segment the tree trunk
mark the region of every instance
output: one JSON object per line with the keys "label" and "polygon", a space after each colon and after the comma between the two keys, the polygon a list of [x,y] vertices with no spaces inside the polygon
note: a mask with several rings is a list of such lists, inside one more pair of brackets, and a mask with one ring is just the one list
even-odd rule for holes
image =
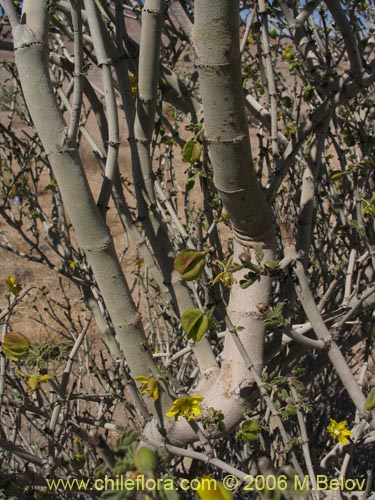
{"label": "tree trunk", "polygon": [[12,26],[16,50],[15,57],[23,92],[30,114],[52,166],[65,206],[77,236],[80,245],[84,250],[107,307],[116,331],[117,339],[129,365],[133,377],[139,375],[148,375],[152,363],[142,350],[145,339],[140,315],[133,301],[113,244],[112,237],[99,212],[91,192],[77,150],[66,145],[67,128],[55,98],[49,75],[48,60],[48,18],[43,0],[25,0],[23,18],[26,24],[16,24]]}
{"label": "tree trunk", "polygon": [[[254,261],[253,247],[263,248],[263,262],[273,259],[276,243],[273,213],[266,202],[253,167],[242,85],[239,44],[239,2],[235,0],[195,0],[195,12],[194,41],[196,50],[204,117],[204,129],[214,170],[214,182],[231,221],[233,230],[234,262],[239,262],[239,254],[248,251]],[[221,368],[201,380],[194,392],[204,396],[203,406],[218,409],[224,414],[226,430],[231,430],[242,420],[244,410],[251,404],[251,394],[254,381],[231,337],[227,331],[221,356]],[[242,270],[235,273],[236,281],[231,290],[229,304],[227,310],[229,318],[235,327],[242,327],[239,336],[258,373],[263,369],[264,326],[263,317],[257,306],[261,303],[269,304],[271,281],[268,276],[263,276],[247,289],[242,289],[238,283],[249,270]],[[185,443],[194,439],[194,432],[186,422],[180,421],[167,424],[168,438],[174,442]],[[155,426],[151,423],[145,434],[155,438],[157,433]]]}

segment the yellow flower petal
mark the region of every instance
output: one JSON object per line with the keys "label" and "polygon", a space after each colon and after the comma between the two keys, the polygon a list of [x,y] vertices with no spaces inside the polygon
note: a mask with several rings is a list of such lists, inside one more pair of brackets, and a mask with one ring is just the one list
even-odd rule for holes
{"label": "yellow flower petal", "polygon": [[142,376],[138,376],[134,378],[141,384],[140,386],[140,390],[141,394],[145,394],[147,395],[154,400],[157,400],[159,397],[159,388],[157,380],[153,378],[150,378]]}
{"label": "yellow flower petal", "polygon": [[9,275],[6,281],[7,288],[7,292],[10,294],[12,294],[17,297],[20,293],[22,289],[22,287],[21,285],[17,283],[15,276]]}
{"label": "yellow flower petal", "polygon": [[32,392],[36,391],[40,386],[43,383],[48,381],[52,379],[52,376],[47,374],[43,375],[30,375],[26,373],[21,370],[17,370],[14,372],[24,378],[25,381],[29,388],[29,391]]}
{"label": "yellow flower petal", "polygon": [[203,396],[199,395],[194,395],[192,396],[187,396],[176,399],[172,404],[170,410],[165,415],[169,417],[173,417],[177,420],[180,415],[188,420],[194,419],[201,414],[202,410],[199,405],[203,400]]}
{"label": "yellow flower petal", "polygon": [[193,403],[194,405],[199,403],[203,401],[203,396],[199,395],[195,395],[197,396],[191,396],[188,398],[192,405]]}
{"label": "yellow flower petal", "polygon": [[330,425],[327,426],[327,431],[330,436],[344,445],[348,443],[348,436],[349,436],[353,435],[351,431],[347,429],[347,422],[345,421],[338,422],[333,419],[330,419]]}
{"label": "yellow flower petal", "polygon": [[222,483],[210,477],[203,476],[200,481],[198,488],[196,492],[201,500],[232,500],[232,496],[230,492],[226,490]]}
{"label": "yellow flower petal", "polygon": [[34,375],[30,375],[32,376],[28,377],[27,383],[29,387],[30,391],[34,392],[35,390],[39,388],[40,384],[40,380],[38,376]]}

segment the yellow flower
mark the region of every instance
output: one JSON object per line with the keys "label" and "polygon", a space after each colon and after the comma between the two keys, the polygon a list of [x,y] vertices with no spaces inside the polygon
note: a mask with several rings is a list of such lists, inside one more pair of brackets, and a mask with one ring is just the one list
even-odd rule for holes
{"label": "yellow flower", "polygon": [[46,374],[44,375],[30,375],[26,373],[21,370],[17,370],[14,372],[24,378],[25,381],[29,388],[29,392],[33,392],[35,391],[40,387],[41,383],[47,382],[48,381],[52,379],[51,375]]}
{"label": "yellow flower", "polygon": [[215,284],[219,281],[221,281],[225,287],[230,289],[233,285],[234,284],[234,280],[233,273],[227,271],[223,271],[217,275],[213,281],[213,284]]}
{"label": "yellow flower", "polygon": [[129,79],[132,93],[134,94],[132,95],[136,95],[138,91],[138,84],[137,79],[135,74],[131,72],[129,72]]}
{"label": "yellow flower", "polygon": [[336,422],[334,419],[330,419],[330,424],[327,428],[327,432],[335,439],[339,441],[341,444],[345,445],[349,442],[347,436],[351,436],[352,432],[351,431],[347,429],[347,423],[346,421]]}
{"label": "yellow flower", "polygon": [[17,282],[15,277],[10,275],[6,281],[7,288],[7,292],[10,294],[12,294],[17,297],[21,291],[22,290],[22,286],[19,284]]}
{"label": "yellow flower", "polygon": [[69,266],[72,271],[73,271],[77,268],[78,264],[78,262],[71,260],[69,262]]}
{"label": "yellow flower", "polygon": [[222,483],[218,481],[211,477],[203,476],[200,481],[196,492],[201,500],[232,500],[233,498],[230,492],[226,490]]}
{"label": "yellow flower", "polygon": [[198,405],[203,401],[203,396],[199,395],[194,395],[192,396],[182,397],[175,400],[172,404],[169,412],[165,413],[167,417],[174,417],[176,421],[180,415],[188,420],[192,420],[199,416],[202,412],[202,408]]}
{"label": "yellow flower", "polygon": [[159,392],[158,383],[156,379],[142,376],[138,376],[134,378],[141,384],[140,388],[141,394],[145,394],[147,395],[155,401],[159,398]]}

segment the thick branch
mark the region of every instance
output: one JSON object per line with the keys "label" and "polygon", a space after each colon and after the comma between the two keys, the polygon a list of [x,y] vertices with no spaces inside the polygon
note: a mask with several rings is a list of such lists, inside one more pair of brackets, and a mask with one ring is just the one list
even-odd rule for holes
{"label": "thick branch", "polygon": [[28,24],[13,33],[16,47],[16,63],[26,103],[43,145],[49,157],[54,174],[59,186],[60,191],[79,242],[86,254],[114,325],[119,344],[124,353],[133,376],[147,374],[152,363],[144,351],[143,344],[145,340],[139,313],[135,306],[115,251],[112,238],[98,211],[86,178],[77,152],[65,148],[66,126],[57,104],[49,77],[48,62],[48,51],[44,42],[47,38],[47,19],[43,1],[27,0],[24,3]]}
{"label": "thick branch", "polygon": [[217,1],[209,4],[198,2],[195,7],[196,13],[195,40],[205,120],[205,132],[210,148],[211,159],[214,167],[214,182],[233,225],[235,236],[246,244],[251,240],[255,241],[269,230],[270,236],[273,231],[273,215],[265,200],[256,178],[255,171],[251,163],[251,155],[247,121],[244,109],[238,34],[238,2]]}

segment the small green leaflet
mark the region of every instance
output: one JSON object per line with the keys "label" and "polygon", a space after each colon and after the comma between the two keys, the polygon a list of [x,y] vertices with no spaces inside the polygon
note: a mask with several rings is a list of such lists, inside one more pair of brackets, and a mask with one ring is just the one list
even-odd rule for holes
{"label": "small green leaflet", "polygon": [[276,304],[275,308],[268,311],[265,319],[264,320],[264,324],[267,326],[273,326],[277,328],[283,328],[285,324],[285,319],[283,315],[283,310],[284,304],[285,303],[281,302],[277,304]]}
{"label": "small green leaflet", "polygon": [[346,174],[347,173],[340,171],[335,171],[337,170],[333,171],[332,171],[330,175],[330,179],[333,181],[337,181],[342,179]]}
{"label": "small green leaflet", "polygon": [[140,447],[135,451],[134,458],[134,464],[137,470],[144,474],[145,474],[156,469],[158,463],[158,459],[156,453],[151,449],[144,447]]}
{"label": "small green leaflet", "polygon": [[174,264],[174,269],[179,272],[182,280],[187,281],[191,281],[196,279],[200,277],[202,273],[205,266],[205,254],[196,250],[191,249],[187,249],[178,253],[175,259]]}
{"label": "small green leaflet", "polygon": [[5,356],[10,360],[18,362],[22,358],[27,355],[30,345],[29,341],[22,333],[13,332],[5,335],[4,340],[2,344],[2,351]]}
{"label": "small green leaflet", "polygon": [[212,324],[213,320],[213,313],[212,309],[208,309],[203,312],[199,309],[192,308],[187,310],[182,314],[181,321],[181,325],[187,336],[187,338],[192,340],[195,342],[199,342],[203,336],[210,328]]}
{"label": "small green leaflet", "polygon": [[182,157],[183,161],[187,162],[192,164],[199,161],[201,156],[202,150],[202,146],[199,142],[195,141],[188,141],[184,146],[182,150]]}
{"label": "small green leaflet", "polygon": [[127,451],[130,446],[137,440],[138,435],[136,431],[132,430],[128,431],[127,431],[120,436],[117,441],[115,447],[115,451],[118,452],[122,452]]}
{"label": "small green leaflet", "polygon": [[185,187],[186,191],[189,191],[194,187],[195,183],[195,179],[194,177],[190,177],[186,180]]}
{"label": "small green leaflet", "polygon": [[255,420],[248,420],[243,423],[243,424],[240,431],[237,435],[237,437],[241,439],[244,443],[249,442],[257,440],[260,429],[259,423]]}

